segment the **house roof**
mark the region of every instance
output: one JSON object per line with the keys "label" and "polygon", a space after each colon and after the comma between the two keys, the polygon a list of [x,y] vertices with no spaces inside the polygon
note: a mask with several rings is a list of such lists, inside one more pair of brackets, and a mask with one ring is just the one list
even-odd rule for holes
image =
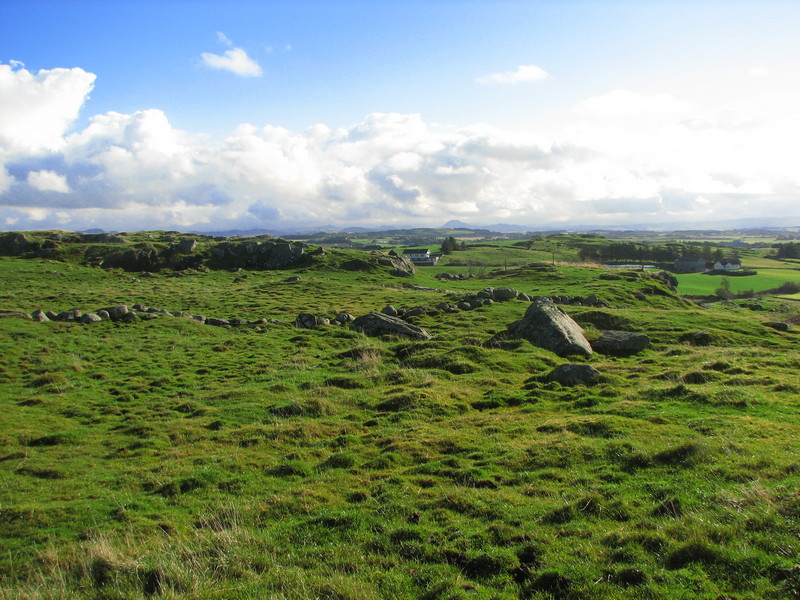
{"label": "house roof", "polygon": [[403,252],[404,255],[417,254],[427,254],[430,252],[428,248],[419,248],[415,249],[404,249]]}
{"label": "house roof", "polygon": [[740,265],[741,261],[737,259],[730,259],[726,258],[719,261],[721,265],[726,265],[730,264],[735,265]]}

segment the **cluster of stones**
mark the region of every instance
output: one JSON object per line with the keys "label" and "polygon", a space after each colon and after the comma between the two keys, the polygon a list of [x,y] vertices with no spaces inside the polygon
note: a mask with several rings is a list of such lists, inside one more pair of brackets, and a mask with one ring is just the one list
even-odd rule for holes
{"label": "cluster of stones", "polygon": [[443,272],[433,276],[437,279],[443,280],[454,281],[466,280],[475,276],[473,275],[455,274],[447,272]]}
{"label": "cluster of stones", "polygon": [[45,322],[49,321],[78,322],[84,324],[89,324],[104,321],[127,322],[155,319],[161,316],[177,317],[191,319],[208,325],[224,327],[249,326],[265,324],[267,320],[250,321],[245,319],[235,318],[227,319],[208,317],[183,311],[172,311],[136,304],[129,309],[124,303],[91,312],[84,313],[76,309],[59,312],[36,310],[30,316],[34,321]]}

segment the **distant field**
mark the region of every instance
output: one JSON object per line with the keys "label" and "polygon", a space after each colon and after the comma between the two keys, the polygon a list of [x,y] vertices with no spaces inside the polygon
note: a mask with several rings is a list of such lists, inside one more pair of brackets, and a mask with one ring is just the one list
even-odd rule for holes
{"label": "distant field", "polygon": [[698,274],[677,274],[679,283],[678,290],[682,295],[713,295],[716,289],[720,287],[723,277],[729,279],[731,291],[736,294],[741,293],[745,290],[752,290],[757,292],[775,288],[786,282],[792,282],[800,284],[800,270],[788,269],[775,269],[757,268],[757,275],[751,276],[723,276]]}

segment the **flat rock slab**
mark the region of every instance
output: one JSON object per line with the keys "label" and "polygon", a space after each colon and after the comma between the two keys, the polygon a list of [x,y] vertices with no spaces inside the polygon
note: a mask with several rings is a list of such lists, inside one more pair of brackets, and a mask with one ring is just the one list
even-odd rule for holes
{"label": "flat rock slab", "polygon": [[431,339],[431,335],[423,329],[396,317],[380,313],[373,312],[356,318],[350,325],[351,330],[358,331],[368,336],[394,335],[415,340],[423,341]]}
{"label": "flat rock slab", "polygon": [[592,349],[580,326],[559,307],[549,299],[543,298],[537,298],[531,303],[522,319],[510,324],[502,335],[507,338],[522,338],[526,339],[536,346],[549,350],[561,356],[577,355],[588,356],[592,355]]}
{"label": "flat rock slab", "polygon": [[600,372],[592,366],[587,364],[564,364],[558,366],[545,377],[545,381],[554,381],[566,386],[583,385],[592,385],[596,383],[600,380],[601,376]]}
{"label": "flat rock slab", "polygon": [[604,354],[626,355],[640,352],[645,349],[650,345],[650,338],[645,334],[614,330],[602,331],[601,337],[590,344],[594,351]]}

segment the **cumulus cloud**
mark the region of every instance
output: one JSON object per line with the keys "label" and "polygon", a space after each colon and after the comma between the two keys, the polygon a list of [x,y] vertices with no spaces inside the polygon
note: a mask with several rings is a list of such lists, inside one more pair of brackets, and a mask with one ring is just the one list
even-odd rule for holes
{"label": "cumulus cloud", "polygon": [[41,70],[35,74],[23,68],[18,61],[12,61],[12,65],[0,64],[0,148],[7,154],[37,152],[47,150],[56,150],[62,147],[64,135],[77,116],[86,98],[92,89],[96,76],[80,68]]}
{"label": "cumulus cloud", "polygon": [[[220,55],[206,52],[201,54],[201,58],[205,66],[212,69],[216,69],[228,71],[242,77],[260,77],[263,73],[260,65],[254,59],[250,58],[245,50],[239,47],[232,47]],[[232,43],[223,32],[216,32],[220,42],[228,46],[232,46]]]}
{"label": "cumulus cloud", "polygon": [[49,191],[63,193],[68,193],[71,191],[69,185],[65,176],[48,170],[32,171],[28,173],[27,179],[27,183],[39,191]]}
{"label": "cumulus cloud", "polygon": [[[674,96],[618,90],[581,102],[548,132],[506,131],[484,124],[449,129],[428,123],[419,114],[373,113],[348,126],[335,129],[320,123],[299,131],[268,125],[242,124],[221,141],[203,141],[174,127],[164,112],[153,108],[127,114],[112,112],[91,116],[83,130],[70,133],[77,112],[90,91],[95,77],[80,70],[51,70],[34,75],[6,65],[0,72],[4,85],[29,103],[0,93],[0,102],[12,108],[14,119],[0,117],[0,225],[22,229],[50,227],[119,229],[179,228],[201,230],[266,227],[279,229],[311,225],[433,225],[456,217],[478,224],[510,222],[534,227],[575,223],[594,225],[652,222],[678,218],[724,218],[762,214],[766,205],[775,211],[797,212],[798,191],[791,144],[800,134],[800,118],[793,116],[794,99],[776,99],[770,111],[752,112],[743,107],[708,110]],[[30,138],[17,129],[17,121],[32,125]],[[49,118],[44,107],[52,108],[59,118]]]}
{"label": "cumulus cloud", "polygon": [[483,84],[515,84],[525,82],[534,82],[543,80],[551,77],[546,71],[539,67],[531,64],[532,65],[520,65],[515,70],[502,72],[494,73],[476,78],[477,82]]}

